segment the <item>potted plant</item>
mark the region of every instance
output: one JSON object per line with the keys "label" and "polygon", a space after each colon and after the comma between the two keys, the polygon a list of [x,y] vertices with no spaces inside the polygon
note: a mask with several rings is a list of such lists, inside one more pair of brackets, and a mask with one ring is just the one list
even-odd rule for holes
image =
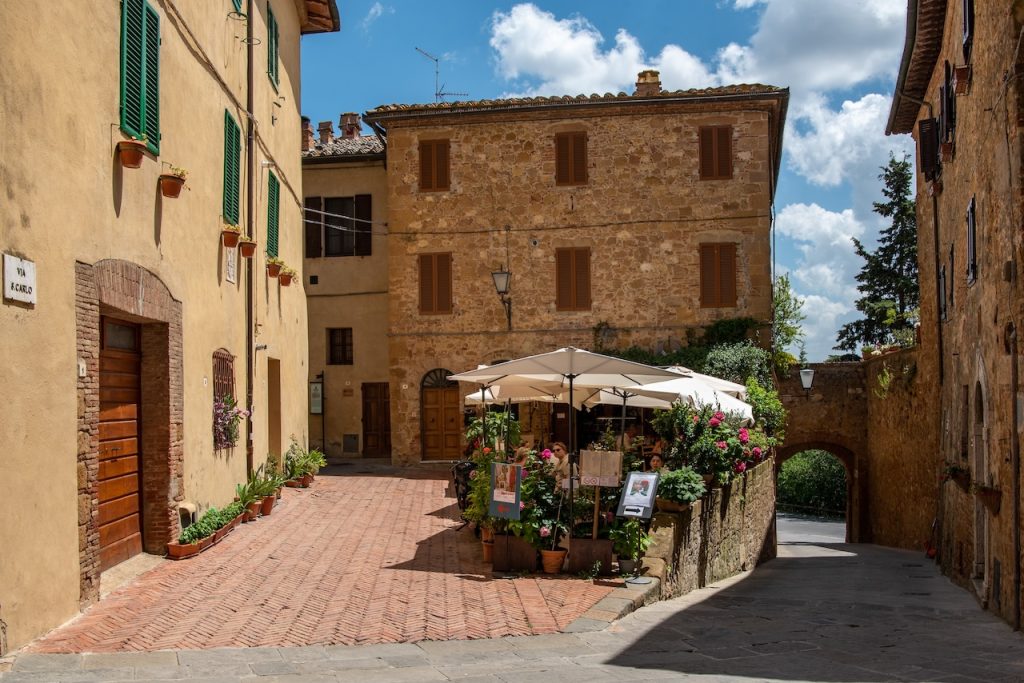
{"label": "potted plant", "polygon": [[706,487],[702,476],[689,467],[684,466],[676,470],[662,470],[658,482],[656,504],[658,511],[675,512],[680,512],[689,508],[691,504],[705,495]]}
{"label": "potted plant", "polygon": [[247,234],[242,234],[238,242],[239,250],[240,253],[243,258],[253,258],[255,254],[257,243]]}
{"label": "potted plant", "polygon": [[976,484],[971,484],[972,491],[981,503],[994,515],[998,514],[1001,506],[1001,490],[995,487]]}
{"label": "potted plant", "polygon": [[276,257],[267,257],[266,263],[267,273],[269,277],[278,277],[281,271],[284,266],[284,262],[280,259]]}
{"label": "potted plant", "polygon": [[280,272],[278,278],[281,286],[284,287],[290,286],[292,279],[296,276],[296,272],[290,268],[284,267]]}
{"label": "potted plant", "polygon": [[164,197],[171,198],[178,198],[187,176],[187,170],[179,167],[170,166],[169,170],[159,176],[161,192]]}
{"label": "potted plant", "polygon": [[235,248],[239,243],[241,235],[241,228],[235,224],[225,224],[222,228],[222,243],[225,248]]}
{"label": "potted plant", "polygon": [[147,135],[142,135],[141,138],[131,137],[131,139],[119,141],[117,145],[117,149],[120,161],[124,168],[140,168],[141,166],[143,157],[147,149],[148,139]]}
{"label": "potted plant", "polygon": [[644,529],[640,520],[635,518],[625,520],[611,530],[611,537],[614,549],[619,558],[619,569],[622,574],[634,574],[637,570],[639,560],[650,544],[650,537]]}
{"label": "potted plant", "polygon": [[969,490],[971,483],[971,475],[970,470],[959,465],[955,464],[949,464],[943,469],[942,478],[943,481],[953,481],[965,492]]}

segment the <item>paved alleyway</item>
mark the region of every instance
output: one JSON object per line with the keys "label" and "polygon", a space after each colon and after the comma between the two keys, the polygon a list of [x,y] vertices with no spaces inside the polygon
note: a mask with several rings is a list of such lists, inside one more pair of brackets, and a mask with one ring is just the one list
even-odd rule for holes
{"label": "paved alleyway", "polygon": [[21,655],[10,673],[0,675],[0,682],[49,681],[95,682],[120,680],[269,681],[460,681],[483,683],[534,683],[543,680],[627,683],[654,680],[737,682],[770,681],[880,682],[885,681],[1024,681],[1024,638],[1001,621],[979,609],[971,597],[949,583],[921,553],[857,545],[829,544],[792,540],[779,546],[779,558],[750,572],[679,598],[643,608],[602,631],[479,640],[376,645],[82,655]]}
{"label": "paved alleyway", "polygon": [[613,589],[569,576],[493,580],[471,529],[456,530],[461,525],[455,499],[445,497],[448,470],[369,467],[358,463],[333,470],[341,476],[320,476],[309,490],[285,489],[283,503],[271,516],[239,527],[218,545],[192,559],[176,562],[166,561],[92,607],[76,621],[57,630],[30,648],[33,652],[106,652],[201,648],[407,642],[553,633],[567,626]]}

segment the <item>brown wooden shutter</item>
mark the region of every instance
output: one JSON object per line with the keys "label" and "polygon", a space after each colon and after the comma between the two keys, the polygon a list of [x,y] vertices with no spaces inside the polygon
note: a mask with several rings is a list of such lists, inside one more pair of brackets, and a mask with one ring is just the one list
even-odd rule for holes
{"label": "brown wooden shutter", "polygon": [[926,180],[932,181],[937,177],[939,172],[938,141],[938,126],[935,119],[923,119],[918,122],[918,136],[920,147],[920,166]]}
{"label": "brown wooden shutter", "polygon": [[420,142],[419,146],[420,162],[420,182],[419,186],[421,190],[429,190],[434,189],[434,175],[433,171],[434,167],[434,148],[432,142]]}
{"label": "brown wooden shutter", "polygon": [[561,133],[555,136],[555,156],[556,178],[556,184],[569,184],[572,182],[571,177],[571,144],[569,134]]}
{"label": "brown wooden shutter", "polygon": [[573,153],[572,157],[573,173],[573,182],[580,184],[585,184],[588,182],[587,167],[587,135],[583,132],[573,134],[572,140],[573,142]]}
{"label": "brown wooden shutter", "polygon": [[441,313],[450,313],[452,309],[452,255],[449,253],[435,254],[436,307],[434,312]]}
{"label": "brown wooden shutter", "polygon": [[434,189],[441,190],[447,190],[450,186],[450,143],[447,141],[439,141],[435,143],[435,184]]}
{"label": "brown wooden shutter", "polygon": [[304,202],[306,210],[304,214],[305,248],[305,258],[318,258],[322,256],[322,214],[317,212],[322,211],[322,197],[307,197]]}
{"label": "brown wooden shutter", "polygon": [[591,254],[589,248],[579,248],[574,250],[573,268],[574,272],[574,294],[573,309],[578,310],[588,310],[592,307],[591,296],[591,277],[590,258]]}
{"label": "brown wooden shutter", "polygon": [[717,245],[704,244],[700,246],[700,306],[703,308],[716,307],[718,299],[718,290],[717,286],[718,276],[718,254]]}
{"label": "brown wooden shutter", "polygon": [[723,126],[716,129],[716,133],[717,137],[715,149],[717,159],[716,168],[716,177],[724,179],[732,178],[733,173],[732,142],[732,126]]}
{"label": "brown wooden shutter", "polygon": [[556,310],[572,310],[572,305],[573,277],[572,264],[572,250],[567,248],[556,249]]}
{"label": "brown wooden shutter", "polygon": [[715,139],[715,130],[710,127],[700,127],[699,132],[699,174],[701,179],[708,179],[715,177],[714,151]]}
{"label": "brown wooden shutter", "polygon": [[722,244],[718,246],[719,266],[719,294],[718,307],[735,307],[737,302],[736,244]]}
{"label": "brown wooden shutter", "polygon": [[421,254],[419,257],[419,283],[420,301],[419,310],[421,314],[426,313],[433,313],[435,305],[435,294],[434,259],[432,254]]}
{"label": "brown wooden shutter", "polygon": [[353,224],[355,232],[355,247],[354,252],[356,256],[368,256],[372,254],[372,223],[368,222],[372,219],[372,195],[356,195],[354,199],[354,214],[355,220]]}

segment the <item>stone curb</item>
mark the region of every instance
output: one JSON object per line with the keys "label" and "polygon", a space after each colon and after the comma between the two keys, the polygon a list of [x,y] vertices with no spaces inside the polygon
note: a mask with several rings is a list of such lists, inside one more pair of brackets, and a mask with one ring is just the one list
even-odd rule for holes
{"label": "stone curb", "polygon": [[653,580],[649,584],[633,585],[627,584],[614,590],[580,617],[573,621],[563,632],[572,633],[595,631],[602,630],[615,621],[624,617],[642,606],[661,600],[661,581],[657,578],[649,577]]}

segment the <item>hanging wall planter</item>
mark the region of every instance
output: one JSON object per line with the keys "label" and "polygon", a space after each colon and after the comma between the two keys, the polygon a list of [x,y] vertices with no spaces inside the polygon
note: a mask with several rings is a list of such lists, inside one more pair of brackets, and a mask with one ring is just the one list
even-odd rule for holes
{"label": "hanging wall planter", "polygon": [[241,236],[239,227],[235,225],[226,225],[222,230],[222,242],[225,248],[235,248],[239,243]]}
{"label": "hanging wall planter", "polygon": [[266,264],[267,270],[268,277],[278,277],[283,267],[283,262],[275,257],[269,257]]}
{"label": "hanging wall planter", "polygon": [[280,271],[278,278],[281,286],[284,287],[290,286],[291,282],[295,275],[295,272],[290,269],[285,268]]}
{"label": "hanging wall planter", "polygon": [[240,253],[243,258],[254,258],[256,247],[256,242],[251,239],[248,235],[243,235],[238,243]]}
{"label": "hanging wall planter", "polygon": [[1001,490],[997,488],[988,486],[974,485],[974,494],[983,505],[994,515],[998,514],[1001,506]]}
{"label": "hanging wall planter", "polygon": [[147,141],[134,139],[129,140],[123,140],[117,143],[117,148],[121,164],[125,168],[140,168],[146,149]]}
{"label": "hanging wall planter", "polygon": [[161,174],[159,178],[160,186],[162,195],[166,198],[177,198],[180,194],[181,190],[185,183],[184,177],[172,174]]}

